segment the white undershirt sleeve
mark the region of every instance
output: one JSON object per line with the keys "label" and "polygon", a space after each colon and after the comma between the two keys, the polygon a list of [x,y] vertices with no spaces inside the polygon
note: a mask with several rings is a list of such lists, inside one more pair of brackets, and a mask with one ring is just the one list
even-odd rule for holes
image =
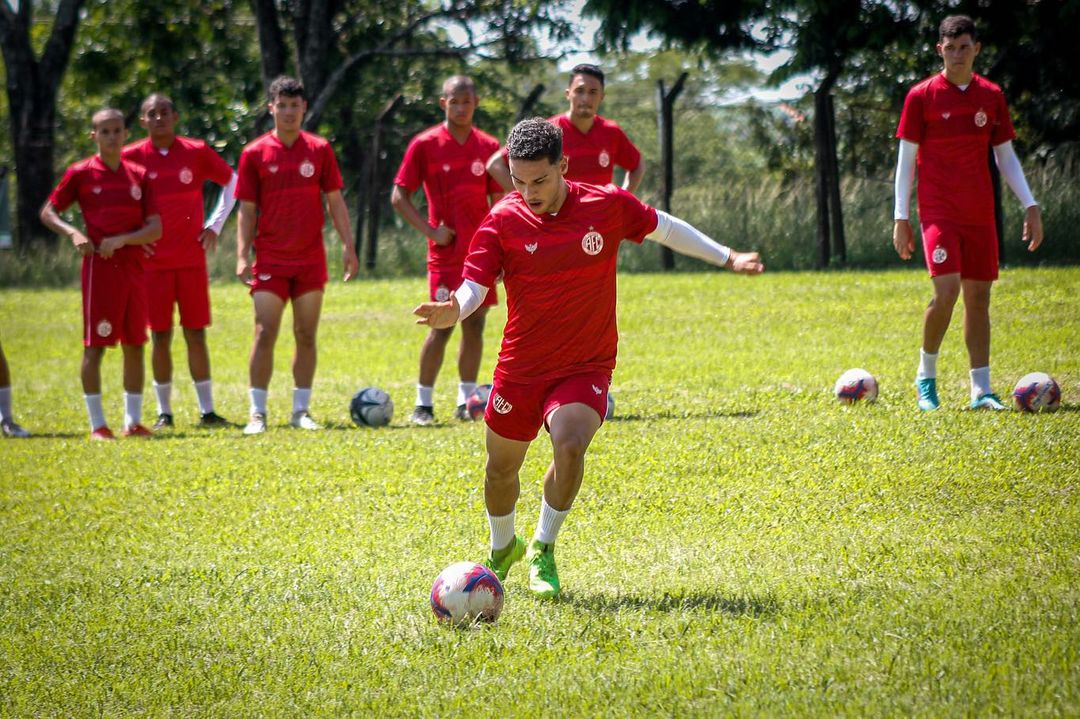
{"label": "white undershirt sleeve", "polygon": [[894,220],[908,220],[910,216],[910,199],[915,173],[918,144],[902,139],[899,142],[898,159],[895,176],[894,195],[895,193]]}
{"label": "white undershirt sleeve", "polygon": [[726,266],[731,255],[731,249],[716,242],[686,222],[665,212],[656,210],[658,220],[656,229],[645,237],[680,253],[722,267]]}
{"label": "white undershirt sleeve", "polygon": [[458,321],[462,321],[474,312],[483,302],[489,290],[486,286],[477,283],[467,279],[465,279],[454,294],[459,306],[460,310]]}
{"label": "white undershirt sleeve", "polygon": [[998,168],[1008,184],[1025,209],[1034,205],[1038,204],[1034,198],[1026,179],[1021,165],[1010,140],[992,148]]}
{"label": "white undershirt sleeve", "polygon": [[234,171],[230,180],[227,185],[223,187],[219,196],[218,201],[210,217],[204,225],[204,229],[212,229],[219,236],[224,225],[236,202],[235,194],[235,190],[238,180],[238,174]]}

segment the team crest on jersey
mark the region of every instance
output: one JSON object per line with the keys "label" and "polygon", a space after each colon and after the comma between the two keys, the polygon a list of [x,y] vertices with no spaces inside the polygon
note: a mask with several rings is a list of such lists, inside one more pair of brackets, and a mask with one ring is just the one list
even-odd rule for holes
{"label": "team crest on jersey", "polygon": [[137,201],[142,200],[142,192],[140,187],[136,185],[132,185],[130,189],[130,193],[132,198]]}
{"label": "team crest on jersey", "polygon": [[448,163],[444,163],[442,166],[442,171],[447,173],[450,171],[451,167]]}
{"label": "team crest on jersey", "polygon": [[257,276],[259,280],[265,282],[270,280],[272,276],[271,274],[267,273],[261,273]]}
{"label": "team crest on jersey", "polygon": [[153,171],[149,172],[148,177],[152,180],[157,178],[158,177],[158,173],[156,171]]}
{"label": "team crest on jersey", "polygon": [[590,226],[590,231],[583,236],[581,243],[583,251],[589,255],[594,256],[600,253],[603,249],[604,241],[602,235],[594,230]]}
{"label": "team crest on jersey", "polygon": [[538,242],[530,243],[525,243],[524,248],[530,255],[535,253],[538,247]]}
{"label": "team crest on jersey", "polygon": [[602,394],[602,389],[595,385],[591,385],[591,387],[595,394],[598,396]]}
{"label": "team crest on jersey", "polygon": [[272,164],[268,166],[268,169],[271,174],[276,174],[279,168],[277,164]]}
{"label": "team crest on jersey", "polygon": [[185,167],[181,169],[179,175],[179,179],[181,183],[186,184],[190,184],[194,179],[192,171],[189,168]]}
{"label": "team crest on jersey", "polygon": [[471,171],[473,175],[479,177],[483,176],[486,170],[484,164],[479,160],[474,160],[471,166]]}
{"label": "team crest on jersey", "polygon": [[108,320],[104,319],[97,324],[96,331],[100,337],[107,337],[112,334],[113,329],[111,324]]}
{"label": "team crest on jersey", "polygon": [[988,118],[986,113],[981,109],[974,115],[974,122],[976,126],[982,128],[987,124]]}
{"label": "team crest on jersey", "polygon": [[101,194],[102,190],[102,186],[93,186],[92,189],[93,194],[97,195]]}
{"label": "team crest on jersey", "polygon": [[948,120],[951,116],[951,112],[941,112],[942,117],[944,120]]}
{"label": "team crest on jersey", "polygon": [[299,168],[299,171],[302,176],[306,178],[309,178],[313,176],[315,172],[315,167],[313,163],[309,160],[305,159],[301,164]]}
{"label": "team crest on jersey", "polygon": [[435,295],[435,300],[440,302],[444,302],[448,300],[450,296],[450,292],[448,288],[444,285],[439,285],[436,290]]}
{"label": "team crest on jersey", "polygon": [[932,261],[936,264],[940,264],[946,261],[948,256],[947,252],[945,248],[940,246],[935,248],[932,254]]}
{"label": "team crest on jersey", "polygon": [[598,158],[599,165],[604,168],[607,168],[610,164],[610,156],[606,150],[602,150],[599,155]]}
{"label": "team crest on jersey", "polygon": [[512,404],[510,403],[497,393],[491,394],[491,400],[492,408],[499,414],[504,415],[512,411]]}

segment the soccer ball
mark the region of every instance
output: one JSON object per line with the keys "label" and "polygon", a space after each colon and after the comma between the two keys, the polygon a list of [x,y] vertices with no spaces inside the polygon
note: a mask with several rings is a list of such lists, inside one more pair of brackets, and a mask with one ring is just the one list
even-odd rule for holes
{"label": "soccer ball", "polygon": [[479,621],[494,622],[498,617],[503,607],[504,593],[501,583],[492,570],[481,564],[465,561],[451,564],[439,574],[431,589],[430,601],[433,612],[440,621],[447,621],[459,626],[472,624]]}
{"label": "soccer ball", "polygon": [[878,387],[877,382],[873,375],[861,368],[854,368],[846,371],[837,379],[834,388],[834,394],[840,402],[847,404],[853,404],[860,401],[867,402],[874,402],[878,395]]}
{"label": "soccer ball", "polygon": [[492,388],[492,384],[483,384],[477,386],[466,400],[465,404],[467,413],[470,419],[475,420],[479,420],[483,418]]}
{"label": "soccer ball", "polygon": [[604,417],[605,421],[611,419],[614,415],[615,402],[611,393],[609,392],[607,396],[607,405],[605,415]]}
{"label": "soccer ball", "polygon": [[358,425],[374,427],[386,426],[392,419],[394,407],[393,402],[387,393],[376,387],[367,387],[357,392],[352,398],[350,404],[350,414],[354,422]]}
{"label": "soccer ball", "polygon": [[1050,412],[1057,410],[1060,406],[1061,394],[1060,388],[1056,381],[1046,373],[1034,372],[1023,376],[1017,383],[1013,391],[1013,398],[1017,407],[1022,411],[1031,412],[1045,411]]}

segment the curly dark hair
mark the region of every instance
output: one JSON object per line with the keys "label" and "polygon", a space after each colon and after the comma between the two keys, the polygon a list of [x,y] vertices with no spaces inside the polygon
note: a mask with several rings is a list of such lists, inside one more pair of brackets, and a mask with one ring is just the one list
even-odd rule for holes
{"label": "curly dark hair", "polygon": [[305,90],[302,82],[295,78],[283,75],[281,75],[271,82],[268,92],[269,98],[271,102],[281,96],[288,97],[299,97],[306,100]]}
{"label": "curly dark hair", "polygon": [[546,158],[552,164],[558,163],[562,156],[562,130],[541,117],[534,117],[520,122],[513,127],[509,134],[506,145],[508,158],[512,159],[530,161]]}

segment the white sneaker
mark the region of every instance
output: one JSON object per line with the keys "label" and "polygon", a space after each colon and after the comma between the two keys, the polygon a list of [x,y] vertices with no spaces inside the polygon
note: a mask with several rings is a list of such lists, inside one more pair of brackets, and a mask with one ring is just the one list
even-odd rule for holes
{"label": "white sneaker", "polygon": [[252,435],[264,433],[266,430],[266,415],[258,413],[254,413],[250,417],[248,422],[243,431],[244,435]]}
{"label": "white sneaker", "polygon": [[289,425],[294,428],[308,430],[321,430],[323,427],[315,421],[307,410],[303,410],[293,414]]}
{"label": "white sneaker", "polygon": [[31,436],[31,433],[16,423],[12,420],[8,419],[0,423],[0,429],[4,436],[14,438],[27,438]]}

